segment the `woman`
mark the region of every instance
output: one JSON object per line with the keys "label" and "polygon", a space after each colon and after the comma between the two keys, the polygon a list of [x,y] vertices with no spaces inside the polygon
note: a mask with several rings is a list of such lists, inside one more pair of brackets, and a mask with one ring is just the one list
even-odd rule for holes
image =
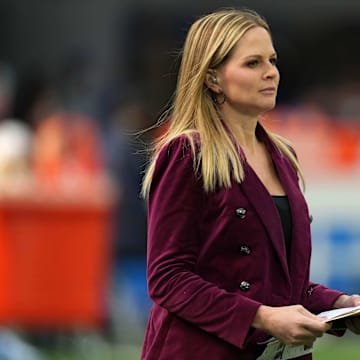
{"label": "woman", "polygon": [[[309,272],[311,245],[309,211],[298,184],[301,171],[294,152],[285,140],[266,131],[259,121],[260,115],[274,107],[279,79],[279,73],[276,66],[276,55],[267,23],[255,13],[249,11],[223,10],[201,17],[190,28],[184,47],[176,92],[168,131],[155,146],[154,155],[143,182],[143,194],[148,197],[149,212],[148,223],[148,280],[149,292],[154,302],[146,332],[142,355],[142,360],[181,360],[198,359],[221,360],[256,359],[264,349],[263,343],[272,336],[286,344],[310,346],[331,327],[314,314],[335,307],[360,305],[360,295],[349,296],[309,281]],[[350,325],[354,331],[360,331],[360,324],[354,321]],[[310,360],[312,354],[302,357]]]}

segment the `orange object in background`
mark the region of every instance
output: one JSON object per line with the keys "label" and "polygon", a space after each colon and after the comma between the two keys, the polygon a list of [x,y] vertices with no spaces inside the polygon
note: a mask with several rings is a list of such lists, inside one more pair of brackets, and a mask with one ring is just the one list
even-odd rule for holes
{"label": "orange object in background", "polygon": [[49,185],[53,189],[57,187],[66,177],[91,177],[104,172],[104,162],[100,138],[98,130],[94,124],[95,120],[79,114],[73,113],[57,113],[43,120],[36,128],[34,133],[32,153],[31,157],[32,161],[31,165],[34,176],[45,185]]}
{"label": "orange object in background", "polygon": [[90,328],[101,326],[106,315],[106,303],[109,278],[110,240],[109,227],[111,208],[105,204],[53,203],[16,200],[0,203],[0,249],[1,253],[0,276],[0,324],[21,326],[27,328],[64,329],[77,327]]}
{"label": "orange object in background", "polygon": [[345,122],[337,124],[334,128],[334,145],[331,154],[337,166],[337,169],[342,170],[351,170],[358,166],[359,166],[360,146],[360,128],[353,125],[350,123]]}
{"label": "orange object in background", "polygon": [[0,211],[0,319],[8,319],[10,312],[11,301],[9,291],[11,285],[10,276],[10,269],[11,263],[9,247],[9,237],[7,236],[6,227],[4,223],[3,215]]}

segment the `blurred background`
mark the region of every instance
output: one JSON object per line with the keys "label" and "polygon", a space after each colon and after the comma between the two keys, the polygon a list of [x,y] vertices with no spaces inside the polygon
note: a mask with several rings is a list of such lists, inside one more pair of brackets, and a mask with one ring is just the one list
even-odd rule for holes
{"label": "blurred background", "polygon": [[[0,0],[0,360],[95,359],[138,359],[148,313],[151,303],[147,295],[145,273],[146,239],[146,206],[139,196],[141,177],[145,165],[144,146],[157,135],[153,130],[136,137],[136,132],[153,124],[166,105],[174,89],[179,62],[177,55],[189,26],[198,16],[221,7],[248,7],[261,13],[271,25],[282,77],[277,108],[264,118],[266,126],[293,141],[307,179],[306,195],[313,218],[313,280],[350,293],[360,293],[360,190],[360,52],[358,46],[360,35],[360,2],[356,0],[249,1],[93,0]],[[316,346],[316,359],[355,359],[360,353],[359,339],[347,334],[342,340],[326,335]]]}

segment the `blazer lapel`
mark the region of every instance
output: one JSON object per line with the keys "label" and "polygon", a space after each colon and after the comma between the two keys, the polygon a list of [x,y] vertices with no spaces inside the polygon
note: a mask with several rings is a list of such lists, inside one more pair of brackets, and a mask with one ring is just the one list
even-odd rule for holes
{"label": "blazer lapel", "polygon": [[304,267],[309,261],[308,254],[311,248],[310,239],[310,224],[308,216],[308,210],[307,205],[298,183],[298,177],[289,161],[282,153],[280,156],[274,156],[273,160],[280,179],[288,197],[291,212],[292,226],[291,252],[290,255],[290,275],[293,281],[301,279],[304,277]]}
{"label": "blazer lapel", "polygon": [[290,282],[289,271],[287,261],[285,243],[280,216],[279,215],[274,202],[269,193],[254,171],[249,164],[245,163],[245,178],[241,185],[245,195],[253,206],[265,228],[271,240],[276,253],[278,256],[278,260],[283,270],[284,278],[285,282]]}
{"label": "blazer lapel", "polygon": [[[247,162],[243,152],[241,155],[244,160],[245,177],[242,185],[245,195],[252,204],[267,231],[277,255],[279,263],[283,270],[284,280],[290,284],[290,271],[287,259],[285,243],[281,220],[275,204],[271,196],[255,172]],[[291,209],[293,210],[296,203],[294,191],[294,181],[289,174],[289,167],[285,160],[284,156],[269,139],[265,131],[259,123],[257,129],[257,134],[261,140],[265,143],[270,154],[279,177],[288,197]],[[294,226],[297,227],[296,219],[294,216],[294,211],[292,211],[293,234],[296,232]]]}
{"label": "blazer lapel", "polygon": [[[282,265],[286,264],[286,268],[293,282],[302,281],[304,274],[303,267],[309,262],[308,255],[311,245],[309,235],[310,231],[309,226],[309,220],[307,216],[308,212],[306,202],[300,189],[298,177],[292,165],[286,156],[282,154],[278,148],[271,142],[262,126],[259,124],[257,130],[260,138],[266,145],[273,161],[274,165],[288,198],[290,207],[292,224],[292,233],[291,244],[290,263],[288,267],[284,251],[284,243],[283,232],[278,228],[272,231],[273,236],[277,236],[277,239],[273,238],[275,248],[278,250],[279,256],[282,256]],[[278,230],[283,234],[279,237]],[[277,244],[280,238],[282,244]],[[281,226],[281,219],[278,225]]]}

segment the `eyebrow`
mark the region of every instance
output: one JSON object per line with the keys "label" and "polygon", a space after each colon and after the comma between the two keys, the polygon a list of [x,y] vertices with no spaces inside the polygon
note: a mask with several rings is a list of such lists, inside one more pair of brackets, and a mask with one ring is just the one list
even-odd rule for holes
{"label": "eyebrow", "polygon": [[[258,58],[260,59],[264,57],[264,56],[257,54],[251,54],[253,55],[249,55],[243,58],[246,59],[244,60],[251,58]],[[272,53],[269,57],[271,58],[272,57],[277,57],[277,53],[276,52]]]}

